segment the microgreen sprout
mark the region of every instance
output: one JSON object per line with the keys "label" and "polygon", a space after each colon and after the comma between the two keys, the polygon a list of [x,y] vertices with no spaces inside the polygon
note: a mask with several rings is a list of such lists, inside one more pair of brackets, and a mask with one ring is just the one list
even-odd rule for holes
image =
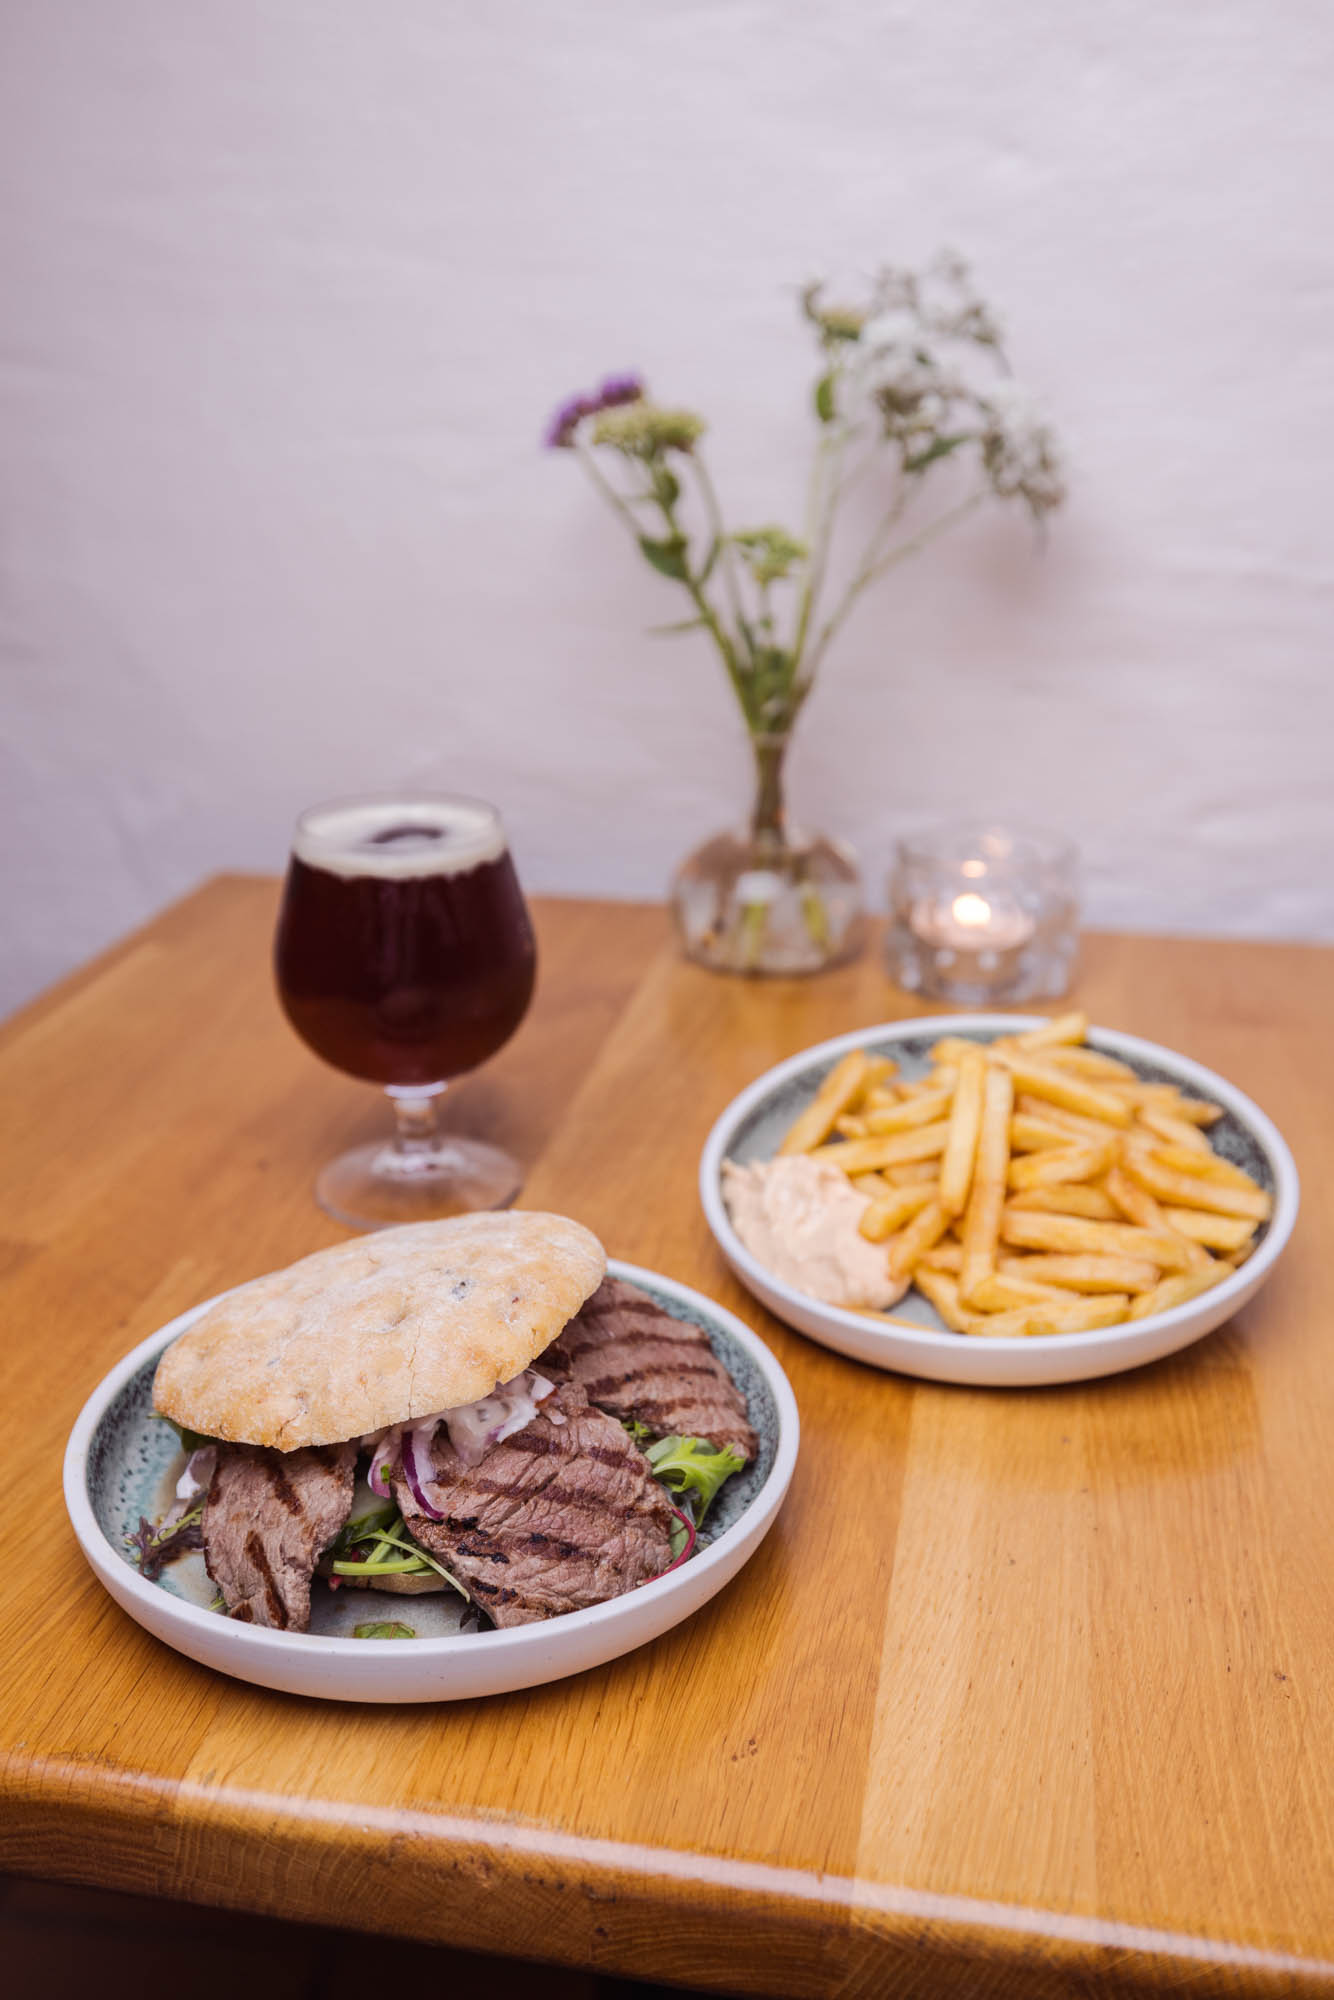
{"label": "microgreen sprout", "polygon": [[424,1576],[434,1571],[466,1600],[471,1601],[465,1586],[428,1551],[407,1534],[398,1508],[388,1503],[369,1510],[347,1525],[334,1543],[330,1567],[333,1577],[366,1580],[376,1577],[401,1576]]}

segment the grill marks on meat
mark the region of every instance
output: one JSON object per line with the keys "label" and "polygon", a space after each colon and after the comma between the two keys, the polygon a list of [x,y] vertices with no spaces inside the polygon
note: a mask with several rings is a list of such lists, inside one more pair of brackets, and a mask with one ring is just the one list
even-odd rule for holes
{"label": "grill marks on meat", "polygon": [[442,1425],[431,1449],[436,1474],[426,1496],[446,1517],[437,1523],[421,1513],[405,1480],[395,1479],[392,1487],[410,1534],[457,1576],[498,1628],[534,1622],[611,1599],[662,1573],[671,1562],[670,1536],[675,1514],[641,1453],[616,1420],[591,1407],[578,1386],[564,1382],[521,1432],[489,1448],[477,1466],[466,1466],[456,1454]]}
{"label": "grill marks on meat", "polygon": [[351,1507],[358,1445],[350,1442],[286,1452],[244,1445],[221,1445],[202,1520],[204,1553],[208,1573],[221,1589],[228,1613],[239,1621],[304,1632],[309,1624],[311,1580],[319,1556],[347,1522]]}
{"label": "grill marks on meat", "polygon": [[563,1367],[592,1403],[613,1416],[640,1421],[654,1436],[682,1435],[702,1438],[718,1449],[728,1444],[749,1461],[756,1455],[757,1442],[740,1392],[713,1352],[702,1329],[674,1318],[633,1283],[608,1277],[536,1365],[542,1373],[553,1373]]}

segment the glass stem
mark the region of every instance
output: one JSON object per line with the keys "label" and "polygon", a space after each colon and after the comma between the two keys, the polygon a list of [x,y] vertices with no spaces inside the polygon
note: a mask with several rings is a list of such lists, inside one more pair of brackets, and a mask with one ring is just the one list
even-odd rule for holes
{"label": "glass stem", "polygon": [[405,1168],[418,1164],[435,1153],[439,1144],[437,1105],[445,1084],[417,1087],[389,1087],[387,1093],[392,1101],[396,1122],[394,1151]]}

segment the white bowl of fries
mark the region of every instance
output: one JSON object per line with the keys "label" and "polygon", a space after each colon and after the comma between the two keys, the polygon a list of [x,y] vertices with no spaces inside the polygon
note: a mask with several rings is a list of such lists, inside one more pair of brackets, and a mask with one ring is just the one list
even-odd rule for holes
{"label": "white bowl of fries", "polygon": [[[1090,1027],[1082,1013],[1045,1019],[987,1014],[907,1020],[832,1038],[771,1069],[739,1095],[716,1122],[701,1157],[700,1194],[713,1236],[742,1283],[783,1321],[838,1351],[886,1369],[944,1381],[1003,1387],[1066,1382],[1122,1371],[1173,1353],[1223,1323],[1256,1293],[1289,1239],[1299,1208],[1299,1181],[1290,1151],[1271,1120],[1242,1092],[1198,1063],[1138,1037]],[[724,1195],[725,1173],[801,1153],[838,1168],[865,1201],[856,1230],[868,1243],[883,1243],[890,1286],[908,1287],[888,1310],[815,1298],[765,1267],[740,1238]]]}

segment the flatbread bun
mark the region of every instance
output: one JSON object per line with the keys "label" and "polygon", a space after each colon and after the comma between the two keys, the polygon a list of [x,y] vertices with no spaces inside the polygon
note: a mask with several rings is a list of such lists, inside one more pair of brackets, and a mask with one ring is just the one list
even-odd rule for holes
{"label": "flatbread bun", "polygon": [[485,1213],[392,1228],[331,1247],[230,1292],[166,1351],[155,1374],[154,1405],[164,1416],[207,1436],[287,1450],[348,1440],[393,1424],[473,1402],[515,1376],[550,1344],[601,1282],[607,1265],[602,1245],[583,1225],[551,1213]]}

